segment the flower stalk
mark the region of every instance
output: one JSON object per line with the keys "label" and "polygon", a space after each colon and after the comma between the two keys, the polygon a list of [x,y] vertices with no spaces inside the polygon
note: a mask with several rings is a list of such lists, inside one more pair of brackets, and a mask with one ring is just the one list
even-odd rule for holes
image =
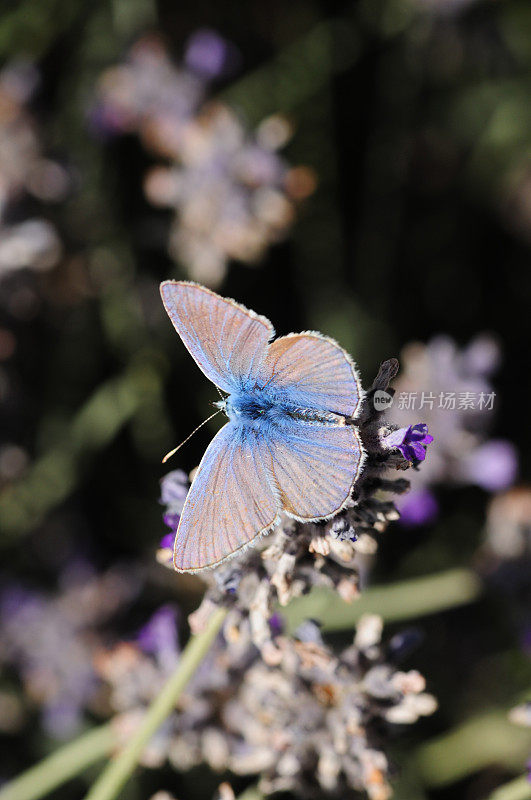
{"label": "flower stalk", "polygon": [[70,779],[76,776],[93,764],[107,757],[116,744],[116,739],[112,723],[109,723],[92,729],[75,740],[58,749],[38,763],[5,785],[0,790],[0,800],[37,800],[47,795]]}
{"label": "flower stalk", "polygon": [[223,609],[218,609],[212,616],[204,630],[200,633],[192,636],[181,656],[178,666],[150,707],[138,729],[114,760],[109,763],[86,796],[86,800],[111,800],[119,795],[120,791],[132,774],[145,747],[160,726],[172,711],[179,697],[208,651],[219,631],[227,612]]}

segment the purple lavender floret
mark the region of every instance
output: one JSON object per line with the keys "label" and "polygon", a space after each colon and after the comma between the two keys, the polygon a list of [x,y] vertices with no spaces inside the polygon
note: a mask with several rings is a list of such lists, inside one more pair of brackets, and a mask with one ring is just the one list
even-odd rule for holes
{"label": "purple lavender floret", "polygon": [[176,510],[181,509],[187,494],[189,483],[186,474],[181,470],[173,470],[164,476],[161,481],[161,495],[160,502]]}
{"label": "purple lavender floret", "polygon": [[[163,514],[163,520],[165,525],[171,529],[172,533],[167,536],[174,536],[179,524],[180,518],[180,514],[173,512],[167,512]],[[163,545],[161,540],[161,547],[172,547],[173,543]],[[163,538],[166,539],[166,537]]]}
{"label": "purple lavender floret", "polygon": [[274,612],[269,619],[268,623],[271,631],[272,635],[277,636],[283,633],[285,627],[283,618],[278,612]]}
{"label": "purple lavender floret", "polygon": [[[187,476],[182,470],[174,470],[162,478],[161,483],[161,494],[160,503],[166,506],[166,510],[163,516],[164,523],[170,528],[174,535],[179,523],[180,517],[188,491],[189,483]],[[160,545],[162,547],[173,547],[173,538],[170,542],[165,536]]]}
{"label": "purple lavender floret", "polygon": [[[165,534],[161,539],[159,544],[159,548],[164,549],[173,549],[174,542],[175,538],[175,534],[173,530],[172,532]],[[163,517],[165,524],[169,523],[165,520],[168,515],[164,515]]]}
{"label": "purple lavender floret", "polygon": [[433,442],[433,438],[428,432],[428,426],[424,423],[420,423],[415,425],[399,429],[391,433],[385,437],[384,443],[387,448],[393,448],[398,449],[406,460],[412,462],[425,460],[426,454],[426,446]]}

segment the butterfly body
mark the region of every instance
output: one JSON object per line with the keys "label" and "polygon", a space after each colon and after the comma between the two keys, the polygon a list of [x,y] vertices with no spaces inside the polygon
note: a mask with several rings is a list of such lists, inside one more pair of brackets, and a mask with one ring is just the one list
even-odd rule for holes
{"label": "butterfly body", "polygon": [[215,404],[223,411],[229,419],[242,425],[279,426],[277,427],[288,426],[295,420],[314,422],[318,424],[345,424],[345,418],[339,415],[314,409],[303,408],[273,396],[266,389],[260,390],[255,389],[251,392],[242,390]]}
{"label": "butterfly body", "polygon": [[314,332],[291,334],[272,341],[274,332],[271,322],[229,299],[224,298],[199,285],[187,282],[166,281],[160,286],[164,305],[181,339],[201,369],[228,396],[216,404],[228,417],[228,423],[215,435],[200,464],[183,509],[175,541],[174,564],[178,571],[197,571],[217,565],[245,548],[255,539],[275,527],[283,513],[302,521],[327,519],[345,507],[362,466],[364,454],[359,435],[353,421],[361,401],[360,382],[350,357],[334,341]]}

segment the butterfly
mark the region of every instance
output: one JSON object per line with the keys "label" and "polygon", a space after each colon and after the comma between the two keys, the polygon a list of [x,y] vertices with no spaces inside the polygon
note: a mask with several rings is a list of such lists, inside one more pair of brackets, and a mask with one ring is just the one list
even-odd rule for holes
{"label": "butterfly", "polygon": [[359,409],[362,397],[360,381],[351,358],[335,341],[316,332],[293,333],[276,339],[270,320],[194,282],[164,280],[160,288],[164,306],[181,339],[201,370],[226,396],[216,405],[229,419],[212,440],[201,461],[182,510],[174,545],[174,567],[181,572],[196,572],[219,565],[274,528],[283,513],[301,522],[329,519],[346,506],[363,464],[364,453],[359,434],[352,421]]}

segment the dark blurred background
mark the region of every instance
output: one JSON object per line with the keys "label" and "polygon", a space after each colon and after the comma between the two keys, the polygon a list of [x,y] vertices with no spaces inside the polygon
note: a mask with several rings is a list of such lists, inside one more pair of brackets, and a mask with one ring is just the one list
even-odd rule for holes
{"label": "dark blurred background", "polygon": [[[432,480],[439,511],[429,524],[394,526],[383,534],[371,581],[383,584],[456,567],[487,569],[487,590],[475,604],[417,621],[425,639],[411,659],[439,700],[440,711],[397,738],[395,758],[402,771],[396,795],[402,800],[478,798],[525,769],[525,757],[490,743],[477,768],[462,767],[468,756],[449,741],[436,756],[450,765],[442,780],[426,755],[423,768],[416,767],[422,746],[494,708],[504,713],[524,700],[530,686],[529,519],[507,511],[527,543],[508,559],[488,550],[488,507],[493,495],[529,478],[529,429],[527,417],[531,235],[531,7],[526,0],[359,0],[355,2],[151,2],[147,0],[28,0],[1,4],[0,56],[7,70],[18,64],[0,103],[0,193],[3,205],[0,229],[0,516],[3,583],[51,598],[61,592],[65,574],[99,575],[117,567],[138,577],[136,586],[98,633],[104,643],[132,635],[161,601],[173,600],[181,609],[184,636],[186,614],[199,604],[201,581],[175,576],[155,563],[154,554],[165,531],[158,501],[162,456],[207,416],[217,395],[187,355],[166,317],[157,290],[161,279],[200,277],[168,244],[179,209],[149,200],[144,177],[154,166],[178,160],[161,146],[150,98],[158,84],[145,85],[145,106],[126,124],[102,124],[101,103],[113,110],[102,76],[127,59],[136,42],[155,33],[178,68],[191,35],[206,26],[231,44],[229,65],[205,82],[205,98],[229,104],[250,136],[269,114],[285,115],[293,132],[280,153],[285,170],[301,165],[308,190],[292,191],[293,217],[251,265],[228,255],[210,285],[272,319],[278,334],[313,328],[337,338],[357,361],[367,388],[384,358],[399,357],[406,344],[444,334],[455,341],[454,359],[478,334],[489,333],[501,354],[488,382],[496,393],[495,409],[479,438],[509,441],[518,452],[519,476],[491,489],[460,478],[449,452],[446,476]],[[6,658],[0,689],[8,710],[0,756],[0,776],[7,780],[57,745],[40,718],[43,692],[27,696],[21,658]],[[207,774],[178,775],[168,769],[144,772],[124,797],[147,797],[160,787],[182,796],[208,796],[219,778]],[[49,260],[33,257],[27,228],[12,245],[16,225],[38,217],[59,240]],[[178,454],[173,466],[191,471],[220,422],[214,420]],[[82,778],[55,793],[62,800],[81,796]],[[81,728],[104,717],[91,707],[82,712]],[[21,147],[25,119],[39,144]],[[476,746],[479,727],[462,740]],[[284,172],[275,188],[288,196]],[[22,115],[21,128],[11,126],[12,113]],[[12,266],[24,245],[31,253]],[[411,424],[424,420],[420,410],[411,414]],[[445,380],[434,362],[434,381]],[[450,369],[445,390],[454,388]]]}

